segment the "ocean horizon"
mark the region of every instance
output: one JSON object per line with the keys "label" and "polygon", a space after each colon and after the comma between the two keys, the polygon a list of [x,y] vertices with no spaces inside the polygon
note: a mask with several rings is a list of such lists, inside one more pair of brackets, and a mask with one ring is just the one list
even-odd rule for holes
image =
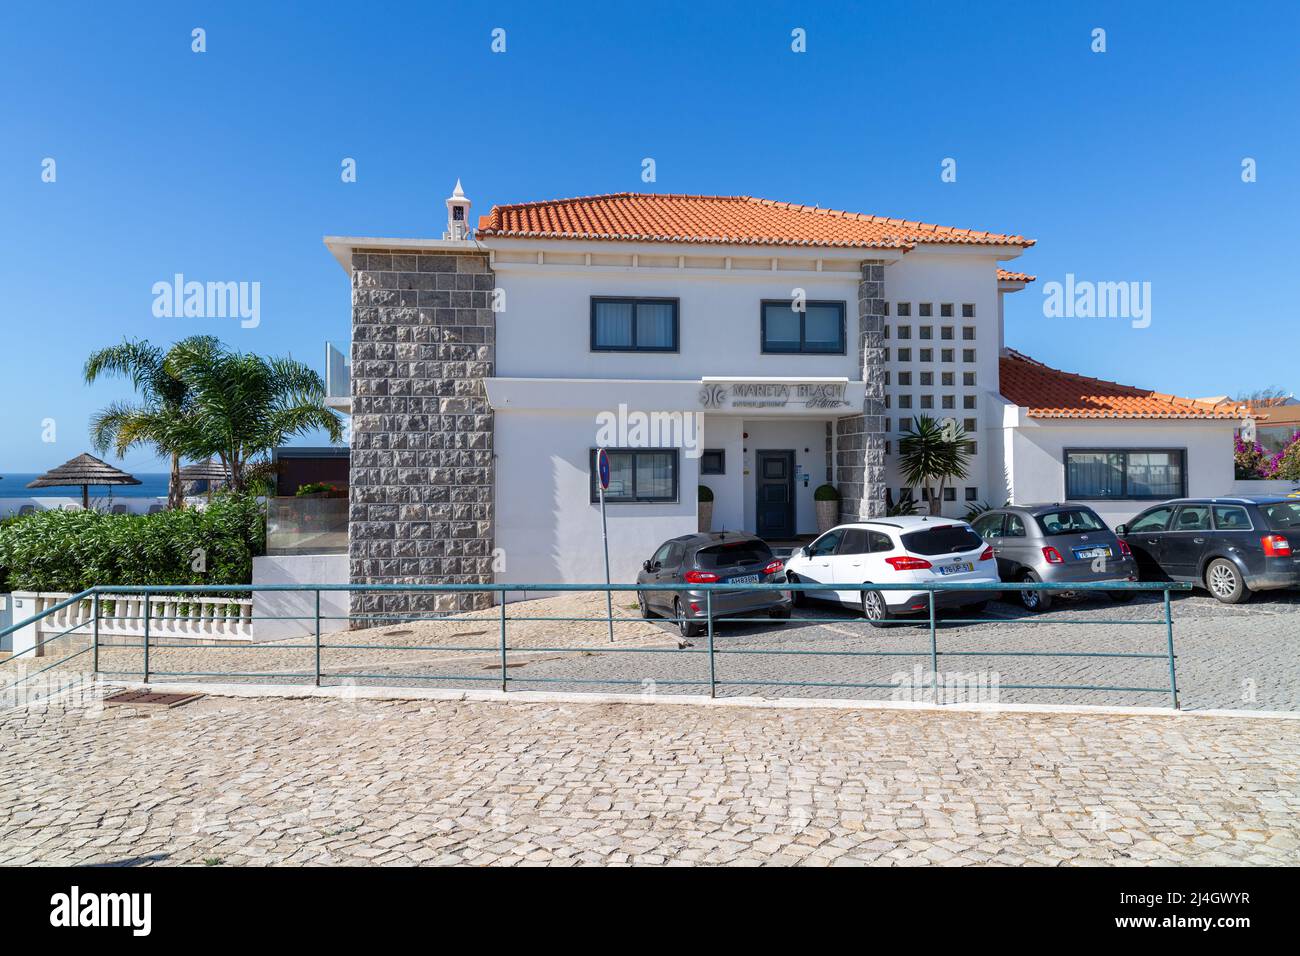
{"label": "ocean horizon", "polygon": [[[81,500],[81,486],[62,486],[46,488],[26,488],[27,483],[39,477],[40,473],[0,472],[0,499],[28,498],[33,497],[66,498]],[[90,485],[89,494],[92,499],[113,498],[146,498],[167,496],[169,477],[168,473],[140,473],[132,475],[142,483],[138,485]]]}

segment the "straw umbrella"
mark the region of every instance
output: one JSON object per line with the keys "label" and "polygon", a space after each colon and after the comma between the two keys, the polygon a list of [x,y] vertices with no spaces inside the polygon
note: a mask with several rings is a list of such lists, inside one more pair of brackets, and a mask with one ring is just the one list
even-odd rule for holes
{"label": "straw umbrella", "polygon": [[212,482],[229,482],[231,478],[230,469],[214,458],[210,458],[204,461],[190,464],[181,468],[179,474],[182,482],[208,481],[207,498],[211,500]]}
{"label": "straw umbrella", "polygon": [[89,508],[89,485],[140,485],[141,481],[89,454],[82,454],[47,472],[28,484],[28,488],[80,486],[82,490],[82,508]]}

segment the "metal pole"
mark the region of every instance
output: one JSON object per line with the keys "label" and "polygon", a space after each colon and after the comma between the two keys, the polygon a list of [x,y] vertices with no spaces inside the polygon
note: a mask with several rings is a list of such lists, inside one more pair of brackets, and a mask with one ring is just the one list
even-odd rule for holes
{"label": "metal pole", "polygon": [[143,641],[143,682],[147,684],[149,681],[149,648],[150,626],[150,594],[147,590],[144,594],[143,612],[144,616]]}
{"label": "metal pole", "polygon": [[1170,690],[1173,709],[1179,709],[1178,695],[1175,672],[1175,659],[1173,637],[1171,600],[1170,592],[1167,588],[1163,590],[1169,666]]}
{"label": "metal pole", "polygon": [[929,621],[934,701],[936,705],[941,704],[937,655],[937,639],[935,593],[932,586],[928,591],[929,603]]}
{"label": "metal pole", "polygon": [[320,688],[321,684],[321,601],[320,591],[318,587],[315,591],[315,664],[314,668],[315,686]]}
{"label": "metal pole", "polygon": [[614,640],[614,635],[612,609],[612,593],[609,587],[611,583],[605,499],[603,483],[598,481],[600,500],[602,524],[602,535],[606,581],[607,610],[608,620],[608,638],[611,644]]}
{"label": "metal pole", "polygon": [[100,598],[98,592],[92,598],[93,616],[92,630],[93,632],[93,665],[92,672],[98,675],[99,669],[99,656],[100,652],[99,643],[99,624]]}
{"label": "metal pole", "polygon": [[712,615],[711,600],[712,591],[706,591],[706,608],[709,673],[710,697],[716,698],[716,670],[714,648],[714,624]]}
{"label": "metal pole", "polygon": [[503,693],[507,691],[507,641],[506,637],[507,621],[505,593],[504,589],[499,592],[500,608],[500,655],[501,689]]}

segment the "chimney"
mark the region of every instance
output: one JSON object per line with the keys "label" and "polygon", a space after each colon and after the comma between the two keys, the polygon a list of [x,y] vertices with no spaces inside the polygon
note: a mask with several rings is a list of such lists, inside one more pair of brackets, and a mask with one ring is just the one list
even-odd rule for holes
{"label": "chimney", "polygon": [[472,202],[465,197],[460,180],[458,178],[452,196],[446,200],[447,212],[447,231],[443,234],[443,239],[458,240],[467,240],[471,238],[471,234],[469,226],[469,210]]}

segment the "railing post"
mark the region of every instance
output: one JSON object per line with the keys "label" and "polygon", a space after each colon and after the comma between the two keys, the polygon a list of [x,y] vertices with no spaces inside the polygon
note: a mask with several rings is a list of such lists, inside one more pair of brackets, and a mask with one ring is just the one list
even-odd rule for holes
{"label": "railing post", "polygon": [[932,584],[928,590],[929,604],[929,616],[930,646],[932,666],[932,678],[934,701],[936,705],[941,704],[938,663],[937,658],[937,636],[935,590]]}
{"label": "railing post", "polygon": [[100,653],[99,642],[99,622],[100,600],[99,594],[96,592],[93,596],[92,602],[93,614],[92,630],[93,650],[92,654],[93,660],[92,673],[97,675],[99,671],[99,657]]}
{"label": "railing post", "polygon": [[144,619],[143,636],[143,682],[147,684],[149,680],[149,656],[150,622],[151,611],[150,606],[150,593],[146,591],[143,598],[143,615]]}
{"label": "railing post", "polygon": [[1167,587],[1163,591],[1169,667],[1170,690],[1173,709],[1179,709],[1178,694],[1176,680],[1172,620],[1172,611],[1170,591]]}
{"label": "railing post", "polygon": [[507,691],[508,674],[507,669],[507,619],[505,593],[502,589],[498,594],[500,605],[500,655],[501,689],[503,693]]}
{"label": "railing post", "polygon": [[706,618],[710,693],[710,698],[716,698],[716,670],[714,646],[714,625],[712,611],[711,590],[706,590]]}
{"label": "railing post", "polygon": [[318,587],[315,591],[315,618],[314,623],[315,645],[315,662],[314,669],[315,687],[321,687],[321,600],[320,591]]}

